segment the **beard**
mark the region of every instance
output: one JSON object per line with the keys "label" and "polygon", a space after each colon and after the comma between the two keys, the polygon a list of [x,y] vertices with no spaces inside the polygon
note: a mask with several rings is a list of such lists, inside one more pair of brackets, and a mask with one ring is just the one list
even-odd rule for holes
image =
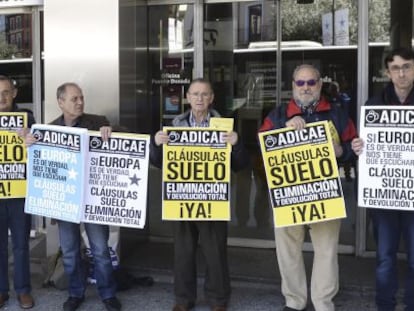
{"label": "beard", "polygon": [[[294,91],[293,93],[293,97],[297,105],[301,107],[302,108],[307,108],[313,105],[318,101],[320,94],[315,94],[311,92],[307,91],[305,91],[300,94],[298,92]],[[303,95],[307,95],[308,96],[303,96]]]}

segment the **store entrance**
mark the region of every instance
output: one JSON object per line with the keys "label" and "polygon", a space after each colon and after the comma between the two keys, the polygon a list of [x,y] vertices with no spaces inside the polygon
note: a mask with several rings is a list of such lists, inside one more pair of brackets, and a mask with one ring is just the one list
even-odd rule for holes
{"label": "store entrance", "polygon": [[[331,1],[211,1],[191,3],[184,1],[150,1],[136,6],[134,12],[128,8],[128,14],[136,16],[135,21],[122,26],[122,38],[131,38],[131,32],[136,35],[121,52],[129,55],[121,58],[125,75],[121,75],[121,98],[125,93],[127,101],[121,101],[121,122],[125,120],[138,131],[154,133],[164,125],[168,125],[172,118],[188,108],[185,96],[187,81],[202,75],[212,82],[215,93],[215,108],[224,116],[234,118],[237,130],[250,152],[252,167],[232,176],[232,219],[229,225],[229,244],[256,247],[274,247],[274,234],[272,218],[257,139],[257,131],[267,113],[277,105],[285,103],[292,95],[291,83],[292,71],[298,64],[311,63],[320,68],[326,97],[334,89],[348,99],[341,105],[357,125],[359,108],[369,96],[377,93],[387,81],[383,74],[382,60],[386,52],[395,45],[412,44],[412,0],[393,1],[389,0],[359,2],[351,0]],[[352,163],[340,163],[341,180],[346,202],[347,218],[343,220],[340,235],[340,252],[361,255],[374,248],[369,220],[365,216],[365,210],[356,206],[356,164]],[[171,223],[161,221],[161,175],[159,170],[151,168],[150,176],[149,213],[148,236],[153,239],[171,240]],[[130,31],[131,25],[146,32],[148,37]],[[400,8],[409,8],[408,13]],[[174,83],[176,77],[181,83]]]}
{"label": "store entrance", "polygon": [[[229,244],[256,247],[275,248],[272,210],[268,201],[268,193],[257,140],[257,131],[267,113],[278,104],[285,103],[291,95],[291,76],[293,68],[302,62],[309,62],[320,68],[324,82],[328,85],[334,82],[352,99],[348,111],[355,116],[357,81],[357,29],[351,25],[357,24],[357,7],[353,0],[333,8],[331,5],[300,4],[285,0],[277,7],[277,1],[251,1],[199,4],[175,3],[137,5],[134,12],[130,9],[120,12],[127,17],[137,16],[135,27],[148,30],[147,55],[143,53],[143,38],[127,36],[128,23],[122,24],[122,42],[127,44],[120,52],[126,57],[121,59],[121,95],[127,94],[126,100],[121,102],[121,122],[125,121],[138,131],[143,123],[152,134],[171,122],[172,118],[189,108],[185,94],[189,81],[201,75],[211,81],[215,92],[214,108],[224,116],[235,118],[235,128],[250,152],[251,167],[232,175],[232,215],[229,224]],[[149,184],[149,214],[148,233],[150,238],[170,240],[172,235],[171,223],[161,221],[161,175],[159,169],[151,168]],[[341,252],[353,253],[355,243],[355,200],[354,193],[355,171],[354,163],[347,163],[345,172],[341,167],[348,216],[343,223],[340,240]],[[333,14],[338,19],[339,12],[348,22],[348,33],[326,34],[320,27],[323,18],[327,20]],[[131,59],[128,40],[136,42],[134,66],[127,66],[126,60]],[[290,26],[279,23],[278,12],[282,13],[282,19],[291,19]],[[131,70],[135,70],[136,81],[122,80],[130,76]],[[133,123],[133,114],[122,111],[136,111],[136,118],[143,121]],[[303,16],[315,10],[312,16],[305,20],[294,15]],[[138,100],[147,93],[147,102]],[[138,71],[136,64],[147,64]],[[137,93],[127,89],[136,85]],[[144,119],[139,111],[149,113]],[[277,45],[279,35],[283,44]],[[146,78],[146,89],[141,89]],[[131,101],[130,94],[137,100]],[[334,25],[333,16],[329,21]]]}

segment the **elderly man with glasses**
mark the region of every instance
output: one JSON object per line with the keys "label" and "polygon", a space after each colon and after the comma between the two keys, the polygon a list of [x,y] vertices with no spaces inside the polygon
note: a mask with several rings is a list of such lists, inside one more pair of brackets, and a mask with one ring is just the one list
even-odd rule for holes
{"label": "elderly man with glasses", "polygon": [[[187,311],[194,308],[197,296],[197,248],[199,242],[206,264],[206,274],[204,287],[206,300],[211,306],[213,311],[225,311],[230,298],[230,280],[227,257],[227,221],[175,221],[174,226],[174,287],[176,304],[172,307],[172,311]],[[211,117],[220,117],[219,113],[211,107],[214,100],[214,94],[210,82],[200,77],[191,82],[187,92],[187,99],[192,108],[174,118],[172,125],[178,127],[209,127]],[[231,166],[233,170],[238,170],[247,166],[249,162],[248,155],[239,138],[237,132],[230,131],[223,136],[224,140],[232,145],[231,160]],[[168,135],[160,129],[155,135],[151,143],[150,156],[151,161],[156,167],[161,167],[162,161],[162,145],[169,141]]]}
{"label": "elderly man with glasses", "polygon": [[[330,220],[306,225],[299,225],[275,229],[276,253],[282,280],[282,293],[285,298],[285,304],[284,311],[301,310],[306,310],[307,302],[307,283],[302,248],[306,231],[308,230],[311,238],[314,250],[314,258],[311,285],[311,299],[316,311],[331,311],[335,309],[333,299],[339,290],[338,273],[338,260],[337,256],[340,226],[340,220]],[[338,107],[332,104],[325,98],[321,96],[322,83],[319,72],[314,66],[305,64],[299,66],[294,70],[292,83],[293,97],[286,105],[282,104],[269,113],[259,131],[266,131],[280,128],[289,127],[299,130],[304,128],[307,123],[328,120],[332,121],[340,138],[340,143],[334,143],[335,154],[338,160],[344,161],[353,156],[350,144],[356,133],[355,126],[344,111],[340,111]]]}

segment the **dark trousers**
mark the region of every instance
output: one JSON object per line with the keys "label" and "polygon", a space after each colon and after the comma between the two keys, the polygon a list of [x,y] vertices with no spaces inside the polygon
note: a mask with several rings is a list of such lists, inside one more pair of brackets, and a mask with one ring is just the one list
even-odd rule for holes
{"label": "dark trousers", "polygon": [[397,292],[398,286],[397,255],[399,245],[401,237],[403,237],[407,256],[407,271],[405,275],[405,289],[404,302],[406,306],[406,310],[414,310],[414,211],[408,211],[372,209],[369,211],[373,222],[373,228],[377,246],[376,283],[376,302],[379,311],[394,311],[396,304],[396,300],[395,296]]}
{"label": "dark trousers", "polygon": [[206,271],[204,287],[205,296],[209,304],[213,306],[226,306],[230,295],[230,281],[227,258],[227,222],[223,221],[179,221],[174,224],[174,280],[176,303],[191,307],[195,305],[197,294],[197,269],[196,265],[197,257],[197,247],[199,241],[206,263]]}
{"label": "dark trousers", "polygon": [[14,260],[14,288],[17,294],[30,293],[31,289],[30,274],[30,265],[29,240],[31,225],[31,215],[24,213],[24,199],[1,199],[0,202],[0,294],[5,294],[9,291],[8,274],[8,228],[11,232],[11,237]]}

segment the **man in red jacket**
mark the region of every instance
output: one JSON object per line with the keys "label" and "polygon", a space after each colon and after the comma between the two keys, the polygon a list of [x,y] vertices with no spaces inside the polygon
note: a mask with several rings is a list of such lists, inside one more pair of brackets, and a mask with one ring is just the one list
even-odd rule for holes
{"label": "man in red jacket", "polygon": [[[287,301],[283,311],[305,310],[307,303],[307,284],[302,249],[306,229],[310,234],[314,250],[314,259],[311,284],[311,297],[315,310],[322,311],[333,311],[335,308],[332,300],[339,290],[338,273],[338,261],[337,254],[341,220],[331,220],[307,225],[299,225],[275,229],[276,250],[278,262],[282,280],[282,293]],[[320,95],[322,84],[319,71],[313,66],[304,64],[297,67],[294,72],[292,81],[293,97],[287,105],[280,105],[270,112],[265,119],[260,131],[289,127],[299,130],[304,128],[307,123],[327,120],[332,121],[340,139],[340,143],[334,143],[335,154],[338,161],[349,160],[353,155],[350,145],[351,140],[356,137],[355,126],[344,111],[332,104]]]}

